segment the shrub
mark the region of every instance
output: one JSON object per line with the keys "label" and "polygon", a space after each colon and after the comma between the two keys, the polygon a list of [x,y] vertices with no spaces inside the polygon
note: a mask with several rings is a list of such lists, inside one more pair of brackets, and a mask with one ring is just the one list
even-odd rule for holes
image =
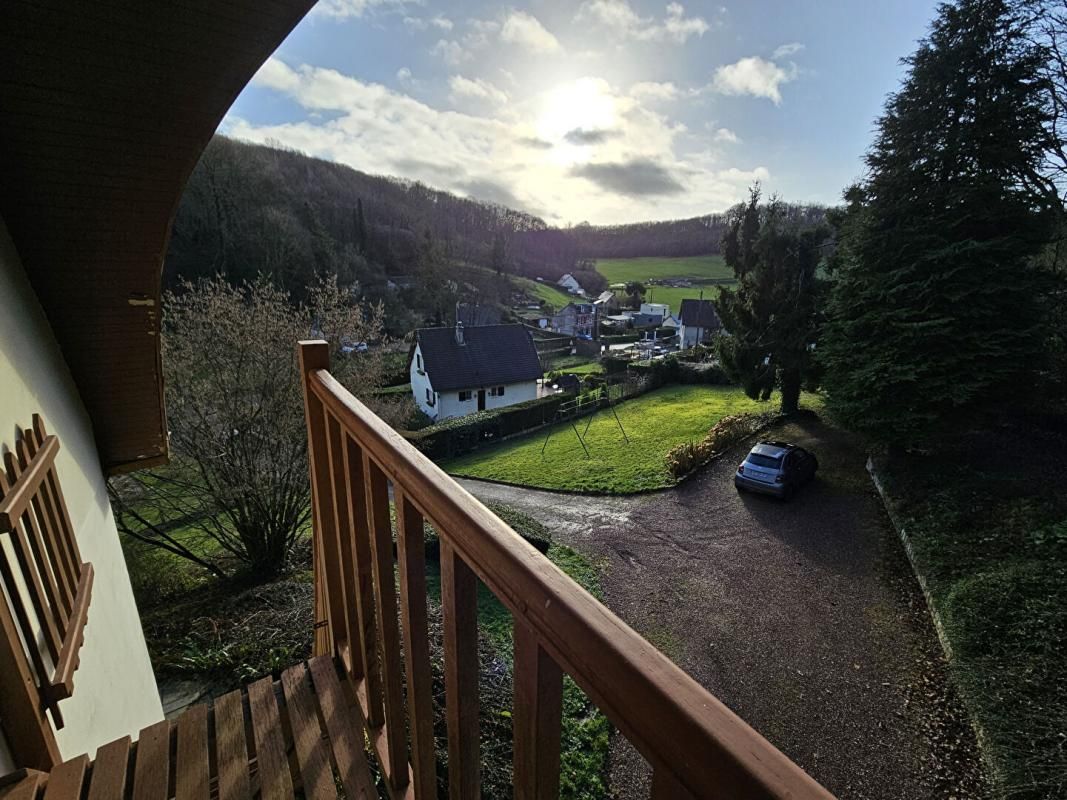
{"label": "shrub", "polygon": [[724,417],[712,427],[706,436],[699,442],[685,442],[670,450],[665,457],[670,472],[675,481],[680,479],[711,459],[742,441],[762,428],[769,422],[773,415],[768,413],[760,414],[741,414]]}
{"label": "shrub", "polygon": [[630,359],[613,356],[605,356],[600,359],[601,364],[604,368],[605,374],[609,375],[613,375],[626,372],[627,368],[630,363]]}

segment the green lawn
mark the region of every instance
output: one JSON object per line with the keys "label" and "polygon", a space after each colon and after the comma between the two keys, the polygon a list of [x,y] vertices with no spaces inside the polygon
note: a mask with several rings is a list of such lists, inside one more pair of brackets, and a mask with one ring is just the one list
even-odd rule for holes
{"label": "green lawn", "polygon": [[542,302],[546,303],[555,310],[560,310],[575,298],[551,284],[539,282],[525,278],[512,278],[519,288],[534,296]]}
{"label": "green lawn", "polygon": [[[609,284],[639,281],[647,284],[648,279],[687,278],[706,281],[711,280],[733,279],[733,271],[725,265],[721,255],[692,257],[664,258],[600,259],[596,263],[597,270],[608,280]],[[673,314],[677,314],[683,299],[698,298],[702,288],[706,299],[717,295],[717,286],[708,284],[703,286],[697,285],[691,288],[676,288],[660,286],[650,286],[646,301],[668,303]]]}
{"label": "green lawn", "polygon": [[[774,410],[777,402],[759,403],[748,398],[737,387],[672,386],[657,390],[614,407],[631,442],[626,443],[613,415],[607,411],[597,411],[586,434],[587,417],[575,422],[591,452],[588,459],[571,425],[565,423],[445,462],[442,466],[453,475],[488,479],[543,488],[617,493],[622,494],[670,486],[674,482],[665,464],[665,453],[680,443],[701,438],[721,417],[742,412]],[[541,450],[549,430],[551,434],[542,456]],[[813,398],[805,395],[805,401],[811,404]]]}

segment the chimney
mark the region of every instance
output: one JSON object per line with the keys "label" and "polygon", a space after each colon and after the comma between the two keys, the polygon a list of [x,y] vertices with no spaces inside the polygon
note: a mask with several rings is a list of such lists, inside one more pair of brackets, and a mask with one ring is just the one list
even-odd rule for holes
{"label": "chimney", "polygon": [[457,320],[455,328],[455,338],[458,345],[465,345],[464,337],[463,326],[462,322]]}

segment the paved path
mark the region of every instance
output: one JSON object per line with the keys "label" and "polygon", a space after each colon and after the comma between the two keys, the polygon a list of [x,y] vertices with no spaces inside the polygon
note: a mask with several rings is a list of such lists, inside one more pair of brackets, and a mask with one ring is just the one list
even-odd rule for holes
{"label": "paved path", "polygon": [[[475,495],[517,507],[546,523],[560,540],[605,563],[604,589],[608,605],[839,797],[891,799],[980,796],[973,740],[944,677],[944,664],[922,598],[865,472],[863,454],[845,434],[811,420],[772,431],[772,436],[800,441],[819,453],[821,477],[788,504],[736,492],[730,479],[739,454],[728,455],[676,490],[626,498],[583,497],[462,480]],[[647,765],[623,742],[613,748],[612,788],[622,798],[647,796]]]}

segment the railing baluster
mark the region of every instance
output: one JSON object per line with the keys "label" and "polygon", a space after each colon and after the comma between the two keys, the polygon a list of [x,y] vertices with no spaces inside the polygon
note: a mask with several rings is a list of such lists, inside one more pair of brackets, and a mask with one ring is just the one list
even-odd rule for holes
{"label": "railing baluster", "polygon": [[401,605],[404,635],[408,709],[410,720],[413,777],[415,800],[431,800],[437,797],[435,745],[433,731],[432,682],[430,664],[423,517],[399,487],[394,487],[394,501],[397,511],[397,544],[399,568]]}
{"label": "railing baluster", "polygon": [[385,771],[394,789],[405,786],[408,781],[408,765],[402,682],[402,672],[394,574],[392,525],[390,519],[388,486],[386,477],[379,467],[364,453],[363,460],[368,505],[370,512],[375,596],[379,620],[388,763]]}
{"label": "railing baluster", "polygon": [[477,577],[453,547],[441,538],[441,589],[444,633],[446,704],[448,743],[448,779],[450,800],[477,800],[480,793],[480,756],[478,678],[479,672],[477,610]]}
{"label": "railing baluster", "polygon": [[351,508],[348,495],[350,489],[348,472],[345,467],[344,438],[339,422],[330,414],[326,414],[327,427],[326,438],[329,462],[334,515],[334,528],[336,532],[337,565],[344,611],[344,640],[346,646],[339,654],[348,673],[354,677],[362,677],[364,671],[361,655],[356,652],[359,640],[358,611],[356,602],[357,580],[352,545],[353,530],[350,515]]}
{"label": "railing baluster", "polygon": [[354,525],[354,535],[350,541],[357,578],[356,607],[359,626],[359,655],[362,660],[366,706],[364,713],[370,726],[376,727],[382,725],[382,685],[381,670],[377,652],[377,626],[374,599],[372,560],[370,550],[370,530],[362,450],[352,437],[345,436],[345,469],[349,482],[350,517]]}
{"label": "railing baluster", "polygon": [[[58,659],[62,638],[58,630],[54,610],[44,589],[42,578],[37,566],[35,555],[29,544],[24,528],[29,530],[30,536],[36,538],[36,529],[32,519],[33,511],[28,505],[20,520],[16,522],[11,532],[12,545],[23,577],[26,581],[26,588],[35,614],[53,663]],[[13,453],[9,452],[5,454],[10,482],[13,484],[17,481],[20,471]],[[14,583],[10,589],[18,591]],[[26,633],[32,637],[34,632],[30,631]]]}
{"label": "railing baluster", "polygon": [[[41,521],[49,557],[56,573],[56,577],[65,614],[69,617],[74,605],[74,596],[80,571],[80,564],[73,564],[69,549],[62,543],[64,535],[59,515],[49,481],[45,480],[41,484],[38,494],[39,505],[35,505],[41,516]],[[44,434],[43,421],[39,415],[34,415],[34,427],[24,438],[30,460],[36,456],[44,442]]]}
{"label": "railing baluster", "polygon": [[540,645],[533,631],[517,619],[514,623],[514,707],[513,718],[514,794],[515,800],[556,800],[559,796],[560,747],[562,709],[562,671]]}
{"label": "railing baluster", "polygon": [[[58,575],[53,575],[47,555],[47,548],[41,526],[43,518],[40,512],[40,487],[38,487],[22,517],[23,526],[47,603],[50,615],[56,628],[60,644],[65,636],[68,614],[61,602],[59,588],[56,582]],[[16,447],[17,457],[11,452],[4,454],[12,481],[16,481],[29,465],[32,457],[28,452],[26,438],[30,433],[24,430]]]}
{"label": "railing baluster", "polygon": [[306,384],[308,371],[329,368],[328,346],[324,343],[307,345],[299,349],[301,373],[304,377],[305,414],[308,432],[308,458],[312,492],[313,548],[319,566],[325,579],[325,597],[330,642],[335,655],[346,647],[346,612],[342,583],[335,510],[336,500],[333,493],[326,427],[327,413],[321,401],[312,394]]}

